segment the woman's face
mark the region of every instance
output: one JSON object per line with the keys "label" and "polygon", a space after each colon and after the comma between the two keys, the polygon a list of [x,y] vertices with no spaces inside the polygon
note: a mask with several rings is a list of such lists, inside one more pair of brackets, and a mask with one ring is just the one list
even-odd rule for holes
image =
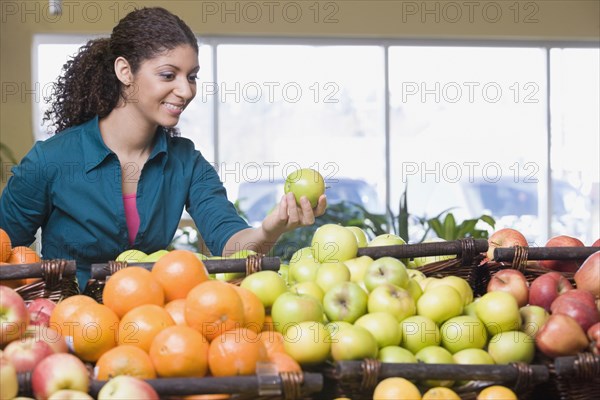
{"label": "woman's face", "polygon": [[176,125],[182,112],[196,94],[196,79],[199,68],[198,61],[198,55],[194,48],[188,45],[182,45],[169,51],[160,54],[150,59],[143,61],[135,74],[133,83],[128,89],[126,96],[126,106],[140,118],[144,119],[152,125],[158,125],[166,127],[172,127]]}

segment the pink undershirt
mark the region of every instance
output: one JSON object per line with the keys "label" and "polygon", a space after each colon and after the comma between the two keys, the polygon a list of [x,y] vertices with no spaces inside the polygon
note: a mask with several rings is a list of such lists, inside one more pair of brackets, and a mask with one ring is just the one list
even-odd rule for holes
{"label": "pink undershirt", "polygon": [[129,242],[130,246],[132,246],[138,231],[140,223],[139,215],[137,211],[136,198],[137,194],[133,194],[123,195],[123,199],[125,212],[126,221],[129,235]]}

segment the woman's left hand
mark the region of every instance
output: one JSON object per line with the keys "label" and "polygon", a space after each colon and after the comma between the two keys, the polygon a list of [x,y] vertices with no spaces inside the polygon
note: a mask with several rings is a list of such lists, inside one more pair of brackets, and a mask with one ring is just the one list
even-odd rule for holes
{"label": "woman's left hand", "polygon": [[278,207],[269,214],[262,222],[262,227],[268,236],[274,236],[278,237],[285,232],[289,231],[302,226],[307,226],[311,225],[315,222],[315,218],[324,214],[327,206],[326,195],[320,195],[317,206],[313,209],[308,199],[303,195],[300,200],[300,206],[298,206],[295,200],[294,194],[290,192],[283,196]]}

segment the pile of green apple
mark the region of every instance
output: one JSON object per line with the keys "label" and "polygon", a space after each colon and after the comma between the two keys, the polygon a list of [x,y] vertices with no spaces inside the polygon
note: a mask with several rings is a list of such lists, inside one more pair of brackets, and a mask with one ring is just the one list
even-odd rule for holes
{"label": "pile of green apple", "polygon": [[[532,362],[535,352],[535,342],[530,333],[522,329],[524,319],[530,320],[534,317],[525,318],[514,296],[503,291],[492,291],[474,300],[472,289],[466,280],[453,275],[441,278],[427,277],[414,265],[392,257],[371,258],[367,256],[357,256],[358,247],[397,244],[406,244],[402,238],[392,234],[381,235],[368,242],[365,233],[357,229],[327,223],[316,230],[310,247],[298,249],[284,268],[286,274],[277,274],[272,271],[262,271],[244,278],[241,285],[255,292],[261,299],[272,319],[275,330],[283,333],[285,350],[303,366],[317,365],[326,361],[358,360],[375,357],[383,362],[405,363],[482,364],[505,364],[513,362]],[[431,385],[453,385],[453,381],[424,382]]]}

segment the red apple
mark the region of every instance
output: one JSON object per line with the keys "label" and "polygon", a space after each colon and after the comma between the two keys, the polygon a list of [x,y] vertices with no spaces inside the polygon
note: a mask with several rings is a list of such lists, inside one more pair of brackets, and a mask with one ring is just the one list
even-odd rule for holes
{"label": "red apple", "polygon": [[567,315],[561,314],[556,314],[550,316],[536,336],[536,344],[539,350],[547,356],[553,358],[563,356],[575,355],[581,352],[587,348],[589,343],[586,334],[578,323],[574,319]]}
{"label": "red apple", "polygon": [[46,400],[54,393],[62,389],[69,389],[82,391],[87,393],[89,389],[90,379],[88,371],[84,363],[77,356],[67,353],[56,353],[46,357],[34,368],[31,379],[34,397],[39,400]]}
{"label": "red apple", "polygon": [[588,257],[574,275],[574,279],[578,288],[589,291],[596,297],[600,297],[600,251],[598,251]]}
{"label": "red apple", "polygon": [[40,325],[49,326],[49,322],[52,311],[56,306],[56,303],[46,298],[36,298],[28,304],[28,308],[30,316],[30,325]]}
{"label": "red apple", "polygon": [[8,343],[21,337],[29,323],[29,314],[24,299],[14,290],[6,286],[0,286],[0,348]]}
{"label": "red apple", "polygon": [[519,306],[522,307],[528,304],[529,292],[529,286],[525,275],[520,271],[513,269],[503,269],[494,274],[489,281],[487,288],[487,292],[496,291],[502,291],[507,292],[514,296]]}
{"label": "red apple", "polygon": [[567,299],[573,299],[586,305],[594,309],[597,307],[596,303],[596,299],[592,293],[588,291],[581,289],[573,289],[567,291],[563,293],[552,303],[552,307]]}
{"label": "red apple", "polygon": [[124,375],[120,375],[109,380],[100,390],[98,394],[98,400],[144,399],[149,400],[159,400],[159,396],[153,387],[148,383],[142,379],[135,377]]}
{"label": "red apple", "polygon": [[587,334],[588,338],[591,342],[590,345],[590,349],[594,354],[599,355],[600,355],[600,322],[593,325],[587,330]]}
{"label": "red apple", "polygon": [[29,337],[44,341],[49,344],[52,349],[54,353],[65,353],[69,352],[68,344],[63,336],[56,330],[52,328],[40,325],[29,325],[23,335],[23,338],[29,338]]}
{"label": "red apple", "polygon": [[53,350],[47,342],[33,338],[24,338],[10,342],[4,349],[4,357],[10,361],[18,372],[31,372],[38,363],[49,355],[54,354]]}
{"label": "red apple", "polygon": [[600,238],[596,240],[591,246],[592,247],[600,247]]}
{"label": "red apple", "polygon": [[[541,267],[560,272],[576,272],[581,264],[581,261],[573,260],[539,260],[538,263]],[[545,246],[548,247],[585,247],[584,243],[579,239],[566,235],[559,235],[548,240]]]}
{"label": "red apple", "polygon": [[585,332],[594,324],[600,321],[600,313],[595,306],[591,308],[589,305],[574,298],[567,298],[561,299],[561,295],[551,304],[551,314],[563,314],[568,315],[577,321],[577,322]]}
{"label": "red apple", "polygon": [[531,284],[529,290],[529,304],[533,305],[537,305],[549,311],[552,303],[559,295],[573,288],[568,279],[559,272],[548,272],[536,278]]}
{"label": "red apple", "polygon": [[495,232],[489,237],[488,241],[488,245],[487,258],[490,260],[494,260],[494,249],[500,247],[504,248],[508,248],[517,246],[521,246],[525,247],[528,246],[527,239],[518,231],[514,229],[510,228],[504,228]]}

